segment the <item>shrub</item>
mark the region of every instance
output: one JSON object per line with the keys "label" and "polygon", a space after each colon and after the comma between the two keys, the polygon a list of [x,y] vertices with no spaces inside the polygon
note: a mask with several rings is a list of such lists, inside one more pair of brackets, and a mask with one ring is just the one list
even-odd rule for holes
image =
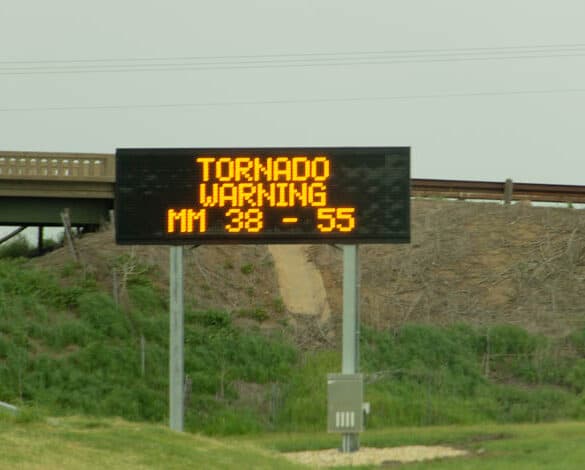
{"label": "shrub", "polygon": [[0,245],[0,258],[8,258],[29,257],[34,249],[27,239],[22,235],[18,235],[12,240]]}
{"label": "shrub", "polygon": [[582,393],[585,389],[585,359],[578,359],[572,366],[568,371],[565,378],[565,383],[573,390],[578,393]]}

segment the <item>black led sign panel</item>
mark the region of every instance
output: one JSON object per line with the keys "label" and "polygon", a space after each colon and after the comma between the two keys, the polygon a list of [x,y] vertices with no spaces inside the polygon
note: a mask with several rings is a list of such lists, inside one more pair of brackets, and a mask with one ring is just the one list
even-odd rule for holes
{"label": "black led sign panel", "polygon": [[355,147],[349,148],[204,148],[182,149],[118,149],[116,153],[116,241],[120,244],[166,244],[171,245],[216,243],[407,243],[410,239],[410,149],[403,147]]}

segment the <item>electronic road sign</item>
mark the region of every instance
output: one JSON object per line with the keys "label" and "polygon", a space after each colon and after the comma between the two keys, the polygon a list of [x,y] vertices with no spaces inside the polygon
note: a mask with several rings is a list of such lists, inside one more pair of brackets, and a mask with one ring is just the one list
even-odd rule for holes
{"label": "electronic road sign", "polygon": [[195,148],[161,149],[118,149],[116,153],[116,241],[120,244],[160,244],[175,245],[267,243],[408,243],[410,239],[410,147],[310,147],[306,148]]}

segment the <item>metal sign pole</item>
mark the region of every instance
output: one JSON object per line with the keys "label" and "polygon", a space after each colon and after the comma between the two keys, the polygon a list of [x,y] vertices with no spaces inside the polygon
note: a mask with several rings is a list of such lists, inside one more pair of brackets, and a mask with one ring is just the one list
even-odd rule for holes
{"label": "metal sign pole", "polygon": [[170,346],[169,369],[169,398],[170,426],[171,430],[183,432],[184,398],[184,321],[183,298],[183,246],[170,247]]}
{"label": "metal sign pole", "polygon": [[[342,337],[342,374],[356,374],[359,369],[359,258],[358,245],[343,245],[343,314]],[[341,448],[342,452],[351,452],[359,450],[359,434],[355,433],[344,433],[342,436],[342,443]]]}

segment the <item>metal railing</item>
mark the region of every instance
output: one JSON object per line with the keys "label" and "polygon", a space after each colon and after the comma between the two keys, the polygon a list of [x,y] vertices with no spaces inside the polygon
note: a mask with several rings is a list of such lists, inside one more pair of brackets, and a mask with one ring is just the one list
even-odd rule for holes
{"label": "metal railing", "polygon": [[[60,153],[36,152],[10,152],[2,151],[0,155],[0,180],[71,181],[83,183],[115,183],[115,155],[109,154]],[[455,199],[500,200],[507,202],[525,200],[540,202],[585,203],[585,186],[523,183],[514,183],[510,180],[503,182],[494,182],[455,180],[411,179],[411,193],[413,197],[438,197]],[[102,197],[114,198],[113,184],[103,188],[104,193]]]}
{"label": "metal railing", "polygon": [[572,203],[585,203],[585,186],[548,184],[514,183],[510,180],[503,182],[469,181],[457,180],[411,179],[411,194],[415,197],[440,197],[458,199],[500,200],[505,202],[520,201]]}

